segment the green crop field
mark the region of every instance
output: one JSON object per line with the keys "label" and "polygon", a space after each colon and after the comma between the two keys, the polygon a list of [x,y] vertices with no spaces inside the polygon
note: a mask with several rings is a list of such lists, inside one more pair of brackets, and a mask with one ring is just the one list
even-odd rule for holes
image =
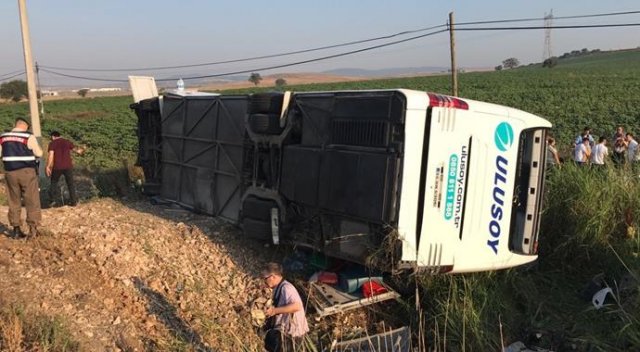
{"label": "green crop field", "polygon": [[[134,160],[137,149],[137,138],[135,134],[136,122],[136,116],[127,106],[133,102],[131,97],[90,98],[50,101],[45,102],[45,116],[41,122],[43,136],[48,137],[49,132],[56,130],[79,145],[84,145],[88,147],[85,155],[74,157],[78,164],[83,167],[106,169],[121,167],[123,159]],[[15,118],[28,116],[28,103],[22,103],[16,104],[9,103],[0,105],[0,129],[10,129]]]}
{"label": "green crop field", "polygon": [[[423,327],[419,334],[436,351],[499,351],[502,346],[518,340],[559,351],[640,351],[640,238],[637,230],[640,225],[640,179],[626,170],[607,170],[599,174],[567,165],[548,176],[546,205],[540,238],[540,257],[534,266],[491,273],[430,277],[417,277],[419,298],[405,296],[406,311],[400,313],[404,321]],[[640,49],[617,52],[606,52],[559,60],[559,65],[551,69],[534,65],[506,71],[465,73],[459,75],[459,95],[466,98],[506,105],[545,117],[554,124],[553,133],[562,149],[566,149],[584,126],[591,126],[595,135],[610,136],[619,123],[628,130],[640,134]],[[84,166],[102,169],[120,167],[122,158],[134,158],[136,150],[135,116],[128,107],[131,97],[112,98],[91,98],[47,102],[43,131],[57,129],[77,142],[89,146],[89,152],[79,160]],[[451,86],[448,75],[286,87],[293,91],[401,88],[448,93]],[[582,292],[592,277],[600,273],[608,285],[614,289],[615,299],[609,299],[604,309],[596,310]],[[27,104],[0,104],[0,124],[8,129],[14,117],[26,115]],[[222,92],[230,94],[272,90],[269,86],[255,89]],[[418,312],[413,304],[416,300],[421,303]]]}

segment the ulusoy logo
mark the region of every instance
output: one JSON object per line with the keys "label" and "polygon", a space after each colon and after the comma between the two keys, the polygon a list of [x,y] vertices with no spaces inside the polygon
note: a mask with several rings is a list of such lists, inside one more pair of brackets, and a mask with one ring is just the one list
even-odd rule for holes
{"label": "ulusoy logo", "polygon": [[497,126],[494,134],[494,138],[496,146],[500,151],[505,152],[510,148],[513,143],[513,139],[514,135],[512,127],[507,122],[502,122]]}
{"label": "ulusoy logo", "polygon": [[[505,198],[505,187],[507,179],[507,173],[508,159],[500,153],[496,156],[495,167],[495,174],[493,180],[493,189],[492,193],[493,203],[491,207],[491,220],[488,227],[490,237],[486,244],[493,250],[495,254],[498,254],[498,245],[502,230],[501,225],[501,221],[503,217],[503,210]],[[514,142],[514,134],[512,126],[506,122],[502,122],[496,128],[494,134],[494,138],[497,149],[503,153],[509,150]]]}

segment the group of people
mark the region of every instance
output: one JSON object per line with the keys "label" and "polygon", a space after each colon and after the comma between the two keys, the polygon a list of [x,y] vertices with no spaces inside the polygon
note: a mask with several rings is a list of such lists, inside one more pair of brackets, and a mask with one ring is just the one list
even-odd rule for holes
{"label": "group of people", "polygon": [[[598,137],[597,144],[591,132],[591,127],[585,127],[582,133],[577,136],[572,145],[572,156],[575,164],[581,166],[586,166],[601,167],[610,163],[618,167],[623,167],[625,164],[630,165],[633,170],[637,169],[640,164],[640,151],[634,135],[629,132],[625,132],[624,127],[618,126],[615,132],[610,139],[605,136]],[[556,140],[552,137],[548,137],[547,142],[547,166],[559,166],[562,162],[556,147]],[[612,151],[609,150],[610,143],[612,143]]]}
{"label": "group of people", "polygon": [[[26,119],[18,118],[11,130],[5,132],[0,135],[0,153],[3,162],[8,205],[8,218],[11,228],[11,235],[14,238],[38,236],[40,223],[42,219],[38,170],[40,160],[45,154],[36,138],[29,130],[30,124]],[[72,149],[81,155],[84,149],[80,148],[76,149],[73,143],[61,137],[60,132],[54,131],[50,133],[51,141],[48,146],[46,174],[51,180],[49,191],[50,206],[55,206],[57,202],[59,189],[58,184],[60,178],[63,174],[69,190],[69,205],[77,205],[77,198],[73,179],[71,153]],[[28,226],[28,233],[23,233],[21,227],[21,211],[23,199],[26,210],[26,222]]]}

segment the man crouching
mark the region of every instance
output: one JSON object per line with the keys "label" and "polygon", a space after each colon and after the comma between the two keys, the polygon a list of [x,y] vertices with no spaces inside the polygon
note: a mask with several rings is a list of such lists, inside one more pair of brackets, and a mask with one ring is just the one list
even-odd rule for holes
{"label": "man crouching", "polygon": [[266,325],[265,348],[270,352],[299,351],[304,350],[303,345],[303,337],[309,330],[302,301],[298,292],[294,286],[283,278],[283,273],[282,266],[277,263],[267,263],[262,271],[262,277],[268,287],[273,290],[272,300],[274,305],[268,308],[265,313],[268,318]]}

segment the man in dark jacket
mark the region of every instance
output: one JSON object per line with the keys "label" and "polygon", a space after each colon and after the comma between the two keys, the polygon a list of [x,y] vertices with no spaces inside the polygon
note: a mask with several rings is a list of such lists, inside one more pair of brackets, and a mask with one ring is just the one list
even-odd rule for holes
{"label": "man in dark jacket", "polygon": [[38,177],[36,171],[37,166],[36,159],[42,157],[43,152],[34,135],[28,131],[29,124],[25,119],[17,118],[13,129],[0,135],[0,148],[5,171],[5,176],[9,207],[8,218],[13,229],[12,234],[15,239],[24,235],[21,230],[21,217],[22,197],[24,201],[27,215],[26,220],[29,227],[29,237],[38,235],[38,227],[41,220],[41,210]]}
{"label": "man in dark jacket", "polygon": [[46,172],[47,176],[51,177],[51,183],[49,191],[49,195],[50,205],[54,205],[59,199],[58,190],[59,192],[58,182],[61,176],[64,176],[69,192],[69,205],[74,206],[77,204],[77,199],[73,174],[73,165],[71,155],[71,150],[81,155],[84,149],[75,149],[73,142],[61,137],[60,132],[54,131],[50,134],[52,140],[48,147],[48,156],[46,168]]}

